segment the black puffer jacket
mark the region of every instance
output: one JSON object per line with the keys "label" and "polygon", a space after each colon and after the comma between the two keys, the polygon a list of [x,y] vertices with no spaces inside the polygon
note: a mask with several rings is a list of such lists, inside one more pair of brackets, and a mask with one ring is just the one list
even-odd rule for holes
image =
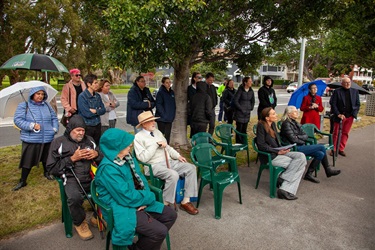
{"label": "black puffer jacket", "polygon": [[197,91],[195,95],[193,97],[191,103],[191,108],[192,122],[197,123],[208,123],[210,120],[212,113],[212,103],[211,99],[207,93],[207,89],[206,84],[205,82],[198,82],[197,85]]}
{"label": "black puffer jacket", "polygon": [[[273,159],[277,157],[279,150],[275,149],[281,146],[280,141],[279,143],[278,137],[274,138],[269,134],[267,133],[263,123],[259,122],[258,121],[257,128],[257,132],[256,143],[260,151],[266,152],[271,154],[271,158]],[[262,164],[264,164],[268,162],[267,156],[260,154],[259,153],[259,158]],[[275,133],[277,135],[277,129],[275,123],[272,123],[271,128]]]}
{"label": "black puffer jacket", "polygon": [[70,158],[79,146],[81,149],[88,148],[95,149],[99,153],[98,157],[94,159],[97,164],[99,164],[102,158],[102,154],[99,152],[98,147],[95,143],[93,138],[89,136],[85,135],[82,141],[78,142],[74,141],[70,136],[70,132],[74,129],[78,127],[86,128],[85,124],[82,118],[78,115],[74,115],[69,121],[64,135],[54,139],[51,144],[47,161],[47,169],[50,174],[60,177],[61,175],[65,173],[67,177],[74,177],[70,170],[67,169],[72,166],[77,176],[82,183],[86,183],[91,181],[90,173],[92,160],[81,160],[73,163]]}
{"label": "black puffer jacket", "polygon": [[235,114],[234,119],[238,122],[242,123],[246,123],[249,122],[250,118],[251,111],[253,110],[255,103],[255,98],[253,90],[251,88],[246,92],[243,86],[244,85],[241,85],[234,96],[233,100],[235,107]]}
{"label": "black puffer jacket", "polygon": [[296,121],[292,119],[288,118],[282,123],[280,134],[284,142],[288,142],[291,144],[295,143],[299,146],[301,145],[305,145],[305,143],[308,139],[308,135],[302,130],[301,125]]}

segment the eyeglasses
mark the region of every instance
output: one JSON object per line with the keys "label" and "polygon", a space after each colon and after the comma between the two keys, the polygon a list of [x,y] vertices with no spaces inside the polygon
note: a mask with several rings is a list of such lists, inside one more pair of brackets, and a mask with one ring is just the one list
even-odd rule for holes
{"label": "eyeglasses", "polygon": [[81,77],[83,75],[79,74],[74,75],[77,77]]}
{"label": "eyeglasses", "polygon": [[200,76],[197,76],[198,79],[202,79],[204,77]]}

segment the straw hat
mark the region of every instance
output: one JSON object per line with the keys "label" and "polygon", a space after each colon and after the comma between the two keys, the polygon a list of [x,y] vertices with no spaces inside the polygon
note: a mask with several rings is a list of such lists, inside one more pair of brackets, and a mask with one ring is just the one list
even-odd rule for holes
{"label": "straw hat", "polygon": [[138,119],[139,123],[136,127],[137,129],[141,127],[142,124],[153,120],[159,119],[161,117],[155,117],[152,113],[151,111],[146,111],[138,115]]}

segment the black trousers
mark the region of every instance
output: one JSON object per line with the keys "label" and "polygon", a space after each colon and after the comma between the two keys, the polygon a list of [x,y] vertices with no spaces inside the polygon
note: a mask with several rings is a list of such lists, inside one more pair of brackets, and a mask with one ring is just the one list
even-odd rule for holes
{"label": "black trousers", "polygon": [[209,125],[208,134],[209,132],[212,136],[214,131],[215,126],[216,116],[215,112],[215,108],[210,112],[212,113],[211,118],[209,122]]}
{"label": "black trousers", "polygon": [[229,124],[233,124],[234,113],[234,109],[231,107],[225,110],[225,115],[227,119],[227,123]]}
{"label": "black trousers", "polygon": [[157,213],[149,213],[142,211],[136,211],[137,222],[136,231],[139,234],[138,241],[134,244],[137,247],[134,249],[156,250],[160,249],[163,242],[169,230],[175,222],[177,218],[177,214],[170,206],[165,206],[161,214]]}
{"label": "black trousers", "polygon": [[[85,220],[86,214],[84,209],[82,205],[84,201],[84,194],[82,190],[74,177],[69,177],[65,186],[64,185],[66,195],[67,197],[67,201],[70,213],[72,217],[74,225],[78,226]],[[81,183],[87,194],[91,193],[90,192],[90,182],[88,183]]]}
{"label": "black trousers", "polygon": [[207,130],[207,123],[201,123],[193,122],[192,120],[190,127],[191,125],[191,132],[190,137],[191,139],[193,135],[200,132],[206,132]]}
{"label": "black trousers", "polygon": [[[248,121],[247,123],[244,123],[236,122],[236,130],[242,133],[246,134],[247,132]],[[243,144],[246,142],[243,139],[243,137],[239,136],[236,134],[236,143],[240,143]]]}
{"label": "black trousers", "polygon": [[170,143],[170,139],[172,124],[171,122],[165,122],[157,121],[158,128],[163,134],[166,139],[168,144]]}
{"label": "black trousers", "polygon": [[86,125],[85,134],[90,136],[93,137],[94,140],[97,146],[99,145],[99,141],[101,136],[102,131],[101,130],[101,123],[97,124],[99,125],[93,126],[87,126]]}

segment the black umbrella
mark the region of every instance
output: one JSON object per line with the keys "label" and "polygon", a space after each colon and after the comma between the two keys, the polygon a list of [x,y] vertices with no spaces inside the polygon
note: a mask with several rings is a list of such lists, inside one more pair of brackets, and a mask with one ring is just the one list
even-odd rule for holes
{"label": "black umbrella", "polygon": [[[351,88],[356,89],[359,91],[359,94],[366,94],[370,95],[371,93],[366,90],[354,82],[351,82]],[[333,82],[335,83],[331,83],[327,85],[328,87],[332,89],[336,89],[340,87],[342,87],[341,82]]]}

